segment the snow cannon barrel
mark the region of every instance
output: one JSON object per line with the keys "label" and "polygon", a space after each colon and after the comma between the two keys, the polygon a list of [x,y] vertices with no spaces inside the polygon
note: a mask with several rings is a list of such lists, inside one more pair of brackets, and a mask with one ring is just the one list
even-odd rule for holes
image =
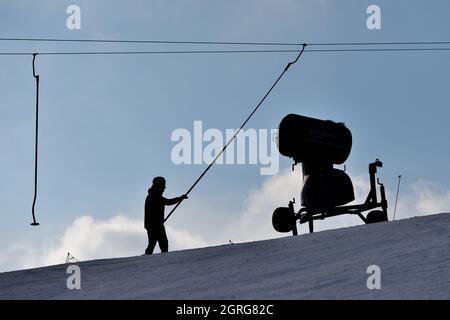
{"label": "snow cannon barrel", "polygon": [[277,145],[280,153],[285,156],[293,158],[296,163],[313,162],[317,162],[333,164],[341,164],[345,162],[350,153],[352,145],[352,136],[350,130],[342,123],[337,123],[333,121],[316,119],[294,114],[289,114],[282,119],[278,127]]}

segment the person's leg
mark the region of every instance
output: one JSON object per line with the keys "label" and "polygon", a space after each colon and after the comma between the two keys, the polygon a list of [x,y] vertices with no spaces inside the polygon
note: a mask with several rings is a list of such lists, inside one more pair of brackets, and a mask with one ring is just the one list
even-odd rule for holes
{"label": "person's leg", "polygon": [[148,239],[148,246],[145,251],[145,254],[152,254],[156,245],[157,241],[157,233],[153,230],[148,229],[147,231]]}
{"label": "person's leg", "polygon": [[159,240],[159,245],[161,252],[168,252],[168,239],[166,233],[165,227],[163,226],[162,225],[160,229]]}

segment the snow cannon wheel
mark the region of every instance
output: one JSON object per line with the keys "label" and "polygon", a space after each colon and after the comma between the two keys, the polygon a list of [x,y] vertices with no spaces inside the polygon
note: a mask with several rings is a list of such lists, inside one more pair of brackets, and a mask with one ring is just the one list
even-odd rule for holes
{"label": "snow cannon wheel", "polygon": [[373,210],[368,213],[366,218],[367,224],[388,221],[388,219],[385,213],[381,210]]}
{"label": "snow cannon wheel", "polygon": [[290,208],[286,207],[279,207],[274,210],[272,217],[272,224],[275,230],[279,232],[283,233],[292,232],[295,227],[295,220],[294,213]]}

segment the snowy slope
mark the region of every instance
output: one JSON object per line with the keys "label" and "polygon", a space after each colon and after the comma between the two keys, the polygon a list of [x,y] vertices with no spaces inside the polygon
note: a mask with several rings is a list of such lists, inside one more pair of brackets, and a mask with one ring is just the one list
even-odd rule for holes
{"label": "snowy slope", "polygon": [[[78,263],[81,269],[81,290],[67,290],[67,264],[0,274],[0,299],[232,299],[382,299],[439,298],[450,299],[450,213],[391,222],[360,226],[259,242],[227,245],[148,256],[89,261]],[[381,269],[381,290],[368,290],[367,285],[367,266],[377,264]]]}

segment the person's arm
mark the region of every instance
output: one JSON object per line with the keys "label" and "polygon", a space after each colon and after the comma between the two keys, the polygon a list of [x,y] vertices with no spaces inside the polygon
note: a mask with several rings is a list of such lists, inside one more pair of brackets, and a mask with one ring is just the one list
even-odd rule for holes
{"label": "person's arm", "polygon": [[164,204],[167,205],[173,205],[178,203],[182,201],[183,200],[189,198],[185,195],[182,195],[182,196],[170,199],[163,197]]}

